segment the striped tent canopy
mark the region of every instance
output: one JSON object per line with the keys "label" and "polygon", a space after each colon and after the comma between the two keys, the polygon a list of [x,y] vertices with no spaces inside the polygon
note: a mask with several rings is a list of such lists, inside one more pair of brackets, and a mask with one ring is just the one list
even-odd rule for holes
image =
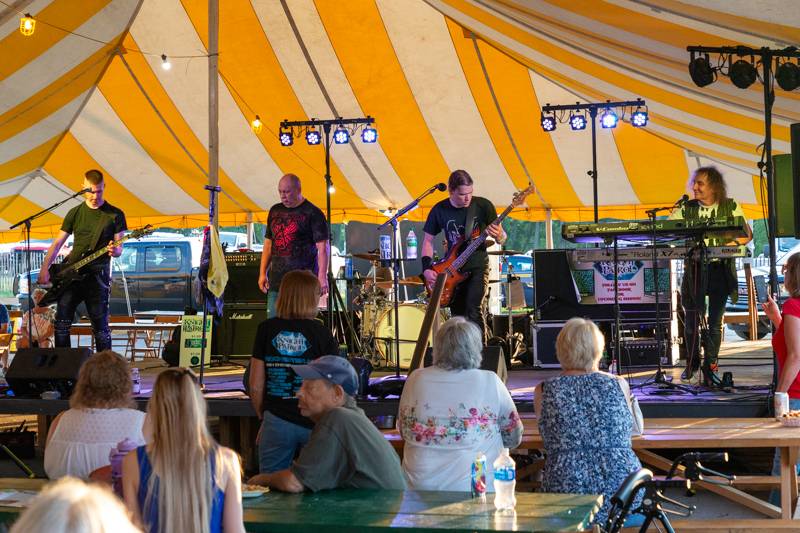
{"label": "striped tent canopy", "polygon": [[[791,0],[227,0],[219,2],[219,43],[220,221],[224,226],[265,220],[267,208],[277,201],[277,180],[287,171],[300,175],[305,195],[318,206],[325,206],[324,150],[299,138],[288,148],[278,142],[279,121],[373,116],[380,142],[332,146],[332,220],[385,221],[382,210],[401,207],[460,167],[476,178],[476,192],[501,207],[509,203],[514,191],[532,184],[535,190],[511,216],[535,221],[550,216],[572,222],[592,219],[591,134],[561,125],[554,133],[544,133],[539,124],[541,105],[645,99],[651,119],[646,129],[622,123],[614,130],[598,129],[597,160],[601,217],[643,218],[646,207],[672,204],[685,190],[687,176],[698,165],[717,164],[726,176],[730,195],[740,200],[751,217],[762,218],[764,187],[756,169],[764,136],[762,84],[740,91],[724,76],[706,88],[695,87],[688,74],[686,45],[741,45],[779,48],[800,44],[800,12]],[[17,241],[20,233],[7,227],[80,189],[83,172],[94,167],[106,173],[106,199],[125,210],[131,227],[147,223],[176,227],[204,225],[208,215],[208,4],[201,0],[0,0],[0,238]],[[775,153],[789,152],[789,124],[800,121],[800,91],[789,93],[776,88],[773,129]],[[56,233],[64,213],[79,200],[73,200],[34,221],[33,237],[48,238]],[[20,16],[26,12],[36,20],[35,34],[25,37],[19,32]],[[441,193],[429,196],[409,217],[421,220]],[[257,114],[265,126],[257,135],[249,125]],[[173,68],[163,70],[163,53]]]}

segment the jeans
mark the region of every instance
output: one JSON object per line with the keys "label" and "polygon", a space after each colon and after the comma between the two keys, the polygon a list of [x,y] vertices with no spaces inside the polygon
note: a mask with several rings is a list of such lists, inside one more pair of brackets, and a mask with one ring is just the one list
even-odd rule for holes
{"label": "jeans", "polygon": [[259,445],[259,467],[260,473],[270,473],[289,468],[296,454],[308,441],[311,431],[312,430],[277,417],[266,410],[263,415]]}
{"label": "jeans", "polygon": [[[773,464],[771,474],[774,476],[780,476],[781,457],[780,448],[776,448],[774,453]],[[769,497],[769,503],[780,506],[780,491],[776,489],[771,489]],[[800,410],[800,399],[790,398],[789,401],[789,410]],[[795,465],[798,474],[800,474],[800,469]]]}
{"label": "jeans", "polygon": [[278,289],[270,289],[267,294],[267,318],[272,318],[277,316],[276,307],[278,293]]}
{"label": "jeans", "polygon": [[[685,313],[685,333],[687,356],[687,365],[696,368],[700,367],[700,347],[703,342],[705,358],[704,366],[709,367],[716,365],[722,338],[722,323],[729,290],[725,265],[722,261],[710,262],[708,266],[707,285],[704,292],[701,281],[697,286],[689,286],[696,284],[689,280],[699,280],[701,276],[685,276],[681,289],[682,302]],[[708,300],[708,339],[700,339],[699,323],[706,311],[706,295]]]}
{"label": "jeans", "polygon": [[462,316],[467,319],[476,324],[480,329],[484,344],[487,340],[486,307],[489,272],[488,268],[481,270],[472,270],[470,276],[455,288],[453,298],[449,306],[454,316]]}
{"label": "jeans", "polygon": [[65,289],[58,301],[55,319],[55,347],[71,347],[70,329],[77,308],[81,301],[85,302],[92,328],[97,352],[111,348],[111,333],[108,325],[109,311],[110,281],[110,264],[103,267],[88,267],[83,278],[75,281]]}

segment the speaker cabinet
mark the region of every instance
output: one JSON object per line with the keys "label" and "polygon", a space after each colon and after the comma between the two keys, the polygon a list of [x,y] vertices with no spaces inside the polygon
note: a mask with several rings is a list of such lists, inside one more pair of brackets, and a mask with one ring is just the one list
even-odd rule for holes
{"label": "speaker cabinet", "polygon": [[216,331],[216,347],[215,354],[231,357],[251,357],[256,334],[259,324],[267,318],[266,304],[262,303],[257,305],[228,304],[224,306],[222,319]]}
{"label": "speaker cabinet", "polygon": [[261,254],[257,252],[226,253],[225,258],[229,276],[223,297],[226,304],[265,304],[266,296],[258,286],[259,269]]}
{"label": "speaker cabinet", "polygon": [[58,391],[63,399],[69,397],[75,385],[80,367],[91,356],[90,348],[30,348],[18,350],[6,374],[6,379],[11,389],[17,397],[39,397],[44,391]]}

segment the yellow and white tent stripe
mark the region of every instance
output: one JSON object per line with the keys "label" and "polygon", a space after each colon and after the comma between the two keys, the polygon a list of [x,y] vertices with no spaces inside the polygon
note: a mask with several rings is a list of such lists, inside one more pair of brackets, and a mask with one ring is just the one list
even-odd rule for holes
{"label": "yellow and white tent stripe", "polygon": [[[223,225],[263,220],[277,197],[277,179],[289,171],[301,176],[305,195],[316,205],[325,206],[324,152],[299,138],[291,148],[279,146],[277,135],[279,121],[373,115],[379,132],[379,144],[333,146],[331,160],[333,220],[383,221],[378,210],[400,207],[457,168],[467,169],[476,180],[476,192],[503,207],[515,190],[533,183],[536,190],[512,216],[541,220],[547,212],[566,221],[592,218],[591,143],[589,132],[571,132],[565,124],[549,135],[538,126],[541,105],[645,98],[652,120],[645,130],[625,124],[597,133],[600,216],[641,218],[648,206],[669,204],[684,192],[687,175],[699,165],[716,164],[725,172],[731,194],[744,203],[749,216],[762,216],[757,146],[764,140],[761,85],[739,91],[723,75],[714,85],[697,89],[687,75],[688,44],[784,47],[800,43],[800,15],[781,0],[730,3],[706,0],[350,0],[228,0],[220,3],[220,218]],[[203,226],[207,216],[208,123],[207,112],[207,2],[203,0],[32,0],[0,3],[0,165],[0,230],[78,189],[84,170],[99,167],[107,176],[107,199],[125,210],[131,226],[148,222],[173,226]],[[800,121],[800,92],[776,91],[773,132],[775,152],[789,152],[789,124]],[[33,237],[52,237],[71,203],[36,221]],[[20,11],[32,13],[39,22],[34,36],[24,37],[17,31]],[[441,195],[432,195],[410,216],[421,220]],[[258,113],[265,129],[257,136],[248,125]],[[172,70],[161,69],[161,53],[170,57]],[[4,230],[0,238],[15,241],[20,234]]]}

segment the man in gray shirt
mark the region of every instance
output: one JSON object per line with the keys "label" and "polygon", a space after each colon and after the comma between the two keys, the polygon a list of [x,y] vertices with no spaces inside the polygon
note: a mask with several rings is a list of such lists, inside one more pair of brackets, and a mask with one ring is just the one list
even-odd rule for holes
{"label": "man in gray shirt", "polygon": [[316,423],[310,437],[297,459],[288,469],[254,476],[248,483],[268,486],[286,492],[317,491],[338,488],[371,488],[401,490],[407,488],[398,455],[375,426],[356,405],[354,397],[358,387],[358,379],[355,370],[347,360],[338,356],[330,355],[320,357],[306,365],[292,365],[293,370],[304,380],[297,394],[299,408],[302,414]]}

